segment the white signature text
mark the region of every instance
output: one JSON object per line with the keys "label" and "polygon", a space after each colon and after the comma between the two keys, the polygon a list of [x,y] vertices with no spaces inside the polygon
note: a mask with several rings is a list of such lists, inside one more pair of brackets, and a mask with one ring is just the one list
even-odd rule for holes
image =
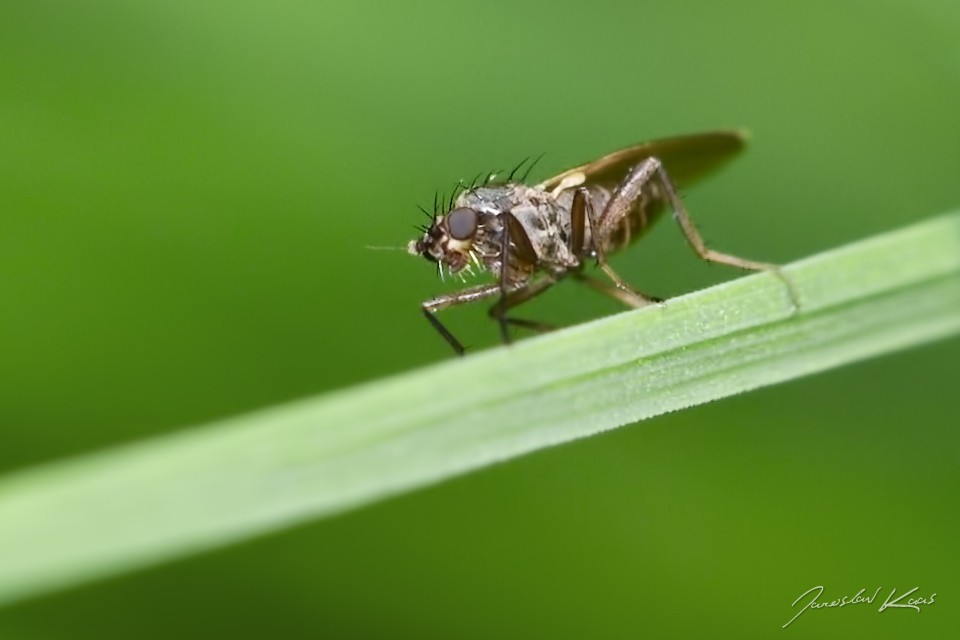
{"label": "white signature text", "polygon": [[[861,589],[852,599],[846,596],[829,602],[818,602],[817,599],[823,594],[824,586],[818,586],[810,589],[800,595],[791,606],[795,606],[806,596],[812,592],[817,592],[796,615],[782,627],[789,625],[807,609],[816,609],[838,607],[849,605],[865,603],[872,604],[880,591],[882,587],[877,589],[872,596],[868,597],[863,596],[865,589]],[[932,605],[937,593],[931,594],[928,598],[918,597],[908,599],[904,604],[901,601],[920,589],[916,587],[911,590],[895,598],[896,588],[892,590],[878,610],[882,612],[889,608],[911,608],[919,612],[921,605]]]}

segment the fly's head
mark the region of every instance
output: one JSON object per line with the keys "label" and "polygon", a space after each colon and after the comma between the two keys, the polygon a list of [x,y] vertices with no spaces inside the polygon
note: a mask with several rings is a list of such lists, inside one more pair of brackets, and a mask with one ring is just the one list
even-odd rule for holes
{"label": "fly's head", "polygon": [[471,271],[471,265],[483,270],[488,268],[490,259],[495,257],[498,251],[501,228],[497,203],[486,201],[475,191],[465,191],[451,203],[447,212],[433,215],[430,224],[421,228],[423,235],[409,242],[407,249],[410,254],[421,256],[438,265],[438,269],[446,268],[449,273],[456,275]]}
{"label": "fly's head", "polygon": [[456,274],[467,268],[469,264],[477,262],[475,243],[480,232],[481,214],[470,207],[457,207],[445,214],[435,216],[429,226],[423,228],[424,232],[420,238],[411,241],[408,245],[408,252],[413,255],[418,255],[447,268],[450,273]]}

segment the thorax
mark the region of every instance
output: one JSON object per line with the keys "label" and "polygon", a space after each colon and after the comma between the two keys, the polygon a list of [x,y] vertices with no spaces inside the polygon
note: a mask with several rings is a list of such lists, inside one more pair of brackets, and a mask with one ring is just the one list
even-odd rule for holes
{"label": "thorax", "polygon": [[[537,265],[527,265],[511,259],[511,280],[526,280],[536,269],[561,270],[578,266],[581,260],[570,252],[570,241],[572,230],[571,210],[574,192],[570,190],[563,191],[555,197],[548,191],[520,184],[506,184],[480,187],[460,194],[456,201],[456,206],[470,207],[479,212],[484,233],[477,243],[477,253],[483,257],[486,268],[495,273],[499,273],[504,229],[502,214],[509,211],[522,226],[537,256]],[[610,192],[602,187],[589,186],[591,206],[598,212],[603,210],[610,198]],[[585,223],[585,248],[589,254],[593,249],[590,225]]]}

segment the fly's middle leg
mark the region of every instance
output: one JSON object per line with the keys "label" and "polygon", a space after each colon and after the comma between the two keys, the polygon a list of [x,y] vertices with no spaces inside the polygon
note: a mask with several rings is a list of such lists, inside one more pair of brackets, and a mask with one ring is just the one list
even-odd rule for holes
{"label": "fly's middle leg", "polygon": [[575,277],[579,280],[631,307],[637,308],[662,301],[661,299],[645,295],[627,284],[610,266],[607,261],[602,239],[606,237],[590,201],[589,191],[581,187],[575,192],[571,207],[571,220],[572,228],[570,244],[571,253],[581,259],[586,256],[585,247],[585,227],[589,224],[594,252],[599,265],[604,272],[616,285],[615,290],[578,272]]}
{"label": "fly's middle leg", "polygon": [[612,298],[619,301],[625,305],[632,308],[640,308],[650,304],[663,302],[662,299],[643,294],[641,298],[622,289],[578,271],[571,274],[575,279]]}

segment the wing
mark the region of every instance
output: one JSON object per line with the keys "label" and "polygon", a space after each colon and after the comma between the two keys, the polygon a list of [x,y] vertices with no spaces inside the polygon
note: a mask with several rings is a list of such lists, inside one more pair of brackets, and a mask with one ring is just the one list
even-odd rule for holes
{"label": "wing", "polygon": [[716,169],[739,153],[743,148],[748,137],[745,131],[723,130],[657,140],[644,143],[609,154],[592,162],[573,168],[546,180],[537,186],[546,190],[553,190],[567,177],[577,173],[585,174],[584,184],[596,184],[612,189],[616,188],[632,168],[649,157],[656,157],[661,160],[674,183],[680,188],[690,184]]}

